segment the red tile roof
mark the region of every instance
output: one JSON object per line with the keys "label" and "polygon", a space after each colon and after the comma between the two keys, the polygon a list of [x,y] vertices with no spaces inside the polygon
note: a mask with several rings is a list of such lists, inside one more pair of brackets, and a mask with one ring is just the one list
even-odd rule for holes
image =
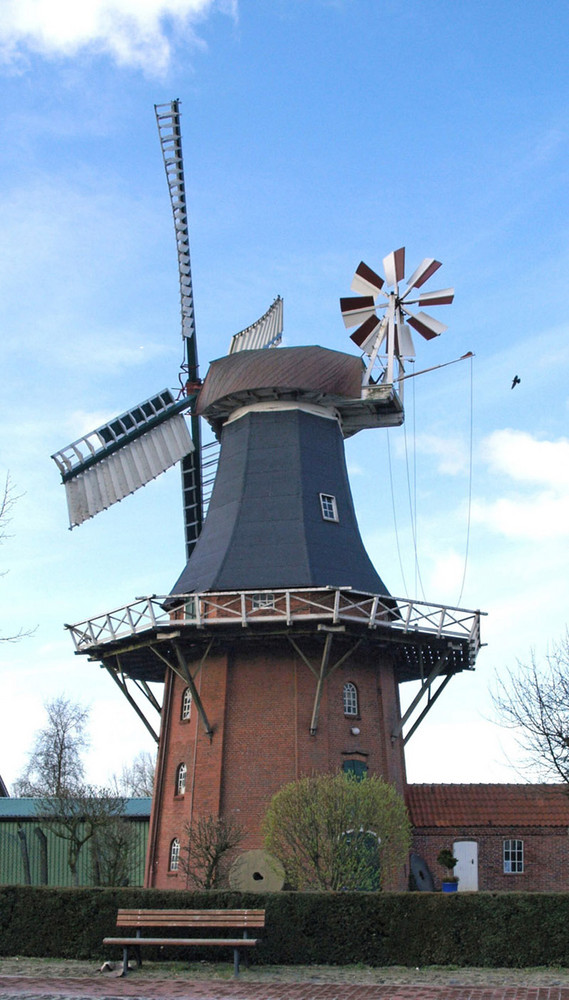
{"label": "red tile roof", "polygon": [[569,826],[569,785],[523,784],[409,784],[406,788],[406,801],[412,824],[416,828],[430,827],[483,826]]}

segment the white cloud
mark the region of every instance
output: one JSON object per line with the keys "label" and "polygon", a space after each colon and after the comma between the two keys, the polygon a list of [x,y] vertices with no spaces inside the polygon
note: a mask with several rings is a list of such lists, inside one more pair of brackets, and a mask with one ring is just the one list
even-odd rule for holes
{"label": "white cloud", "polygon": [[0,30],[0,60],[14,65],[27,50],[49,57],[73,57],[84,50],[110,55],[118,65],[139,68],[159,74],[166,69],[171,58],[172,44],[166,27],[172,23],[196,45],[202,45],[192,26],[215,8],[236,16],[237,0],[127,0],[13,0],[4,0]]}
{"label": "white cloud", "polygon": [[416,448],[420,453],[432,456],[437,460],[437,471],[443,474],[454,475],[464,472],[468,467],[468,446],[464,439],[459,437],[444,437],[433,434],[419,434],[416,438]]}
{"label": "white cloud", "polygon": [[462,434],[454,428],[450,434],[447,429],[431,432],[416,432],[404,426],[401,433],[394,432],[391,438],[392,455],[406,464],[409,468],[409,474],[417,459],[426,460],[421,462],[422,467],[433,471],[432,459],[436,464],[436,472],[443,475],[454,476],[462,475],[468,471],[469,461],[469,442],[466,433]]}
{"label": "white cloud", "polygon": [[347,465],[349,477],[351,478],[355,476],[362,476],[366,474],[363,468],[360,463],[348,461]]}
{"label": "white cloud", "polygon": [[427,593],[432,594],[443,595],[443,599],[456,602],[457,596],[460,592],[463,577],[465,570],[465,555],[452,550],[448,550],[441,553],[437,553],[434,558],[432,567],[430,569],[427,587]]}
{"label": "white cloud", "polygon": [[506,429],[489,435],[483,443],[482,451],[493,475],[493,484],[507,494],[492,500],[475,500],[472,510],[473,520],[506,537],[539,540],[563,538],[569,536],[569,440],[562,438],[555,441],[540,440],[525,432]]}
{"label": "white cloud", "polygon": [[569,488],[569,439],[560,439],[556,441],[540,440],[525,432],[506,429],[492,433],[484,441],[484,449],[487,461],[493,471],[506,474],[516,481],[544,485],[558,490]]}
{"label": "white cloud", "polygon": [[494,531],[510,538],[525,538],[533,541],[569,537],[569,495],[556,496],[546,492],[527,498],[502,498],[490,503],[474,502],[472,510],[473,520],[478,523],[485,524]]}

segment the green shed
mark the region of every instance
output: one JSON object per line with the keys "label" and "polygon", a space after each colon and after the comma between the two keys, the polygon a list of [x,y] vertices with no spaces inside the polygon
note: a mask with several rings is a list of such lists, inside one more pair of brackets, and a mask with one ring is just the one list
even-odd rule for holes
{"label": "green shed", "polygon": [[[19,884],[69,886],[74,884],[68,856],[68,841],[54,822],[46,820],[42,815],[42,799],[32,798],[0,797],[0,884]],[[151,798],[126,798],[122,815],[111,823],[97,839],[91,838],[80,848],[77,867],[78,885],[143,885],[151,803]]]}

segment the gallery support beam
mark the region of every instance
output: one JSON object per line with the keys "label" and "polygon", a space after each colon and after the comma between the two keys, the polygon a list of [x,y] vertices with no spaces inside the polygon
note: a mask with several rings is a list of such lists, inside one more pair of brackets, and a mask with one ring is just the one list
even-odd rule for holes
{"label": "gallery support beam", "polygon": [[[116,668],[108,660],[103,660],[103,665],[143,723],[149,733],[157,744],[159,741],[159,736],[132,695],[127,685],[127,679],[121,668],[119,656],[115,656]],[[160,706],[156,699],[146,684],[140,685],[135,683],[137,687],[144,695],[155,710],[160,714]]]}
{"label": "gallery support beam", "polygon": [[335,633],[345,633],[344,626],[333,627],[319,626],[318,630],[325,633],[324,645],[319,669],[316,669],[293,638],[289,636],[289,641],[299,656],[317,679],[317,683],[310,727],[310,736],[316,735],[318,725],[321,699],[325,680],[354,653],[363,640],[358,638],[343,655],[329,667],[332,642]]}
{"label": "gallery support beam", "polygon": [[[191,695],[206,733],[211,739],[213,735],[213,729],[210,724],[193,677],[190,671],[186,660],[178,643],[175,640],[172,644],[176,655],[176,663],[171,662],[168,658],[155,648],[154,651],[172,670],[180,676],[190,689]],[[214,640],[211,638],[203,655],[196,673],[200,671],[204,665]]]}
{"label": "gallery support beam", "polygon": [[448,663],[451,653],[450,647],[439,658],[427,678],[422,681],[418,692],[401,718],[392,731],[392,739],[398,738],[402,733],[404,727],[411,717],[424,697],[427,697],[427,703],[407,734],[403,737],[403,746],[407,743],[421,722],[432,707],[450,680],[452,674],[448,673],[434,693],[431,686],[443,672]]}

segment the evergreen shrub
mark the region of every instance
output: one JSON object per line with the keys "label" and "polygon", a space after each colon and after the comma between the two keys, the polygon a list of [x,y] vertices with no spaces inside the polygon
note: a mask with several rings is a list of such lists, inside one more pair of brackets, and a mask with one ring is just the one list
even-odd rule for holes
{"label": "evergreen shrub", "polygon": [[[224,891],[199,892],[130,888],[69,888],[0,886],[0,955],[90,959],[98,963],[104,958],[120,959],[121,948],[103,948],[103,937],[116,935],[117,908],[266,908],[268,921],[259,945],[250,955],[255,964],[340,964],[361,963],[377,966],[401,965],[406,966],[446,965],[484,967],[569,965],[569,893],[379,893],[350,892],[254,894]],[[231,953],[176,949],[146,950],[146,958],[231,961]]]}

